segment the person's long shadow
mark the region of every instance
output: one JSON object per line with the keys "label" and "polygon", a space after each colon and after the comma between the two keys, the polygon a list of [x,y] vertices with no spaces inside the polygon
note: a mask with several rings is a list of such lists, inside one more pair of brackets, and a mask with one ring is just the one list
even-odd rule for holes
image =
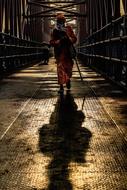
{"label": "person's long shadow", "polygon": [[52,157],[52,160],[48,167],[48,173],[49,181],[48,190],[72,190],[73,188],[71,183],[69,180],[69,172],[68,167],[70,162],[72,161],[80,163],[85,163],[85,155],[89,146],[90,139],[92,135],[90,131],[87,129],[82,127],[82,124],[85,118],[85,117],[82,111],[77,111],[77,106],[72,95],[68,93],[66,96],[60,96],[53,112],[50,119],[50,123],[43,126],[42,127],[39,132],[40,136],[39,141],[40,151],[41,149],[42,153]]}

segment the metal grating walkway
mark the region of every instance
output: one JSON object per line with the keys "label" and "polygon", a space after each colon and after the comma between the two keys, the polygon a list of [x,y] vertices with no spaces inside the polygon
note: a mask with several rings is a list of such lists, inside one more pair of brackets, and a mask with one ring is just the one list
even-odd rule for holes
{"label": "metal grating walkway", "polygon": [[[56,71],[54,60],[50,60],[49,65],[42,66],[36,65],[26,69],[9,77],[2,82],[0,89],[0,152],[0,190],[89,190],[127,190],[127,158],[126,123],[126,113],[122,114],[127,104],[127,98],[123,95],[121,91],[112,86],[99,75],[86,67],[80,66],[84,79],[83,83],[80,81],[76,66],[74,67],[72,83],[72,89],[69,94],[66,89],[63,96],[58,95],[57,90],[58,89]],[[118,102],[117,109],[115,103]],[[119,94],[122,96],[117,96]]]}

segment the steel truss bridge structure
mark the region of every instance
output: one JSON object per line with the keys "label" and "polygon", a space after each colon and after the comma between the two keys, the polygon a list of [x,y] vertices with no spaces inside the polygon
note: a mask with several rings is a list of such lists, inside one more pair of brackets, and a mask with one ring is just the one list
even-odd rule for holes
{"label": "steel truss bridge structure", "polygon": [[21,67],[43,59],[50,37],[50,33],[55,21],[56,12],[64,12],[67,19],[67,22],[73,26],[77,35],[78,39],[77,49],[81,58],[85,58],[85,63],[98,70],[106,76],[115,81],[126,88],[127,84],[127,19],[126,15],[127,9],[127,0],[58,0],[1,0],[0,3],[0,76],[2,77],[7,73]]}

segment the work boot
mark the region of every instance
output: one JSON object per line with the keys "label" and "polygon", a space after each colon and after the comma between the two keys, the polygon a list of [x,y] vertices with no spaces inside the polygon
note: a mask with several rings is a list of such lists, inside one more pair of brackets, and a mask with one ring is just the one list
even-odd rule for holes
{"label": "work boot", "polygon": [[66,84],[67,89],[70,89],[71,87],[71,81],[69,79],[68,82]]}
{"label": "work boot", "polygon": [[63,93],[64,91],[64,89],[63,85],[60,85],[60,89],[59,89],[58,93]]}

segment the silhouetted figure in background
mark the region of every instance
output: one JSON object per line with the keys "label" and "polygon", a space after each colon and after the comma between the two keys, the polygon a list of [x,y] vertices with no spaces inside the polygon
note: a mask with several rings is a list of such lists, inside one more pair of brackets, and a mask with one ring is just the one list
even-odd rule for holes
{"label": "silhouetted figure in background", "polygon": [[71,183],[69,180],[69,175],[68,166],[71,161],[74,161],[80,163],[85,163],[85,153],[86,153],[89,146],[89,142],[91,137],[91,132],[87,129],[82,127],[82,124],[85,118],[85,117],[82,111],[77,111],[77,106],[72,95],[68,93],[65,97],[62,94],[59,98],[54,111],[51,116],[50,121],[50,123],[43,126],[42,127],[39,132],[40,132],[39,146],[42,153],[48,155],[46,156],[52,157],[52,160],[48,167],[49,183],[48,190],[72,190],[73,188]]}
{"label": "silhouetted figure in background", "polygon": [[44,59],[44,63],[42,64],[47,65],[48,65],[49,59],[49,47],[47,47],[46,51],[45,49]]}
{"label": "silhouetted figure in background", "polygon": [[40,64],[38,65],[48,65],[50,54],[50,44],[43,42],[42,45],[43,43],[44,47],[42,55],[42,60]]}

